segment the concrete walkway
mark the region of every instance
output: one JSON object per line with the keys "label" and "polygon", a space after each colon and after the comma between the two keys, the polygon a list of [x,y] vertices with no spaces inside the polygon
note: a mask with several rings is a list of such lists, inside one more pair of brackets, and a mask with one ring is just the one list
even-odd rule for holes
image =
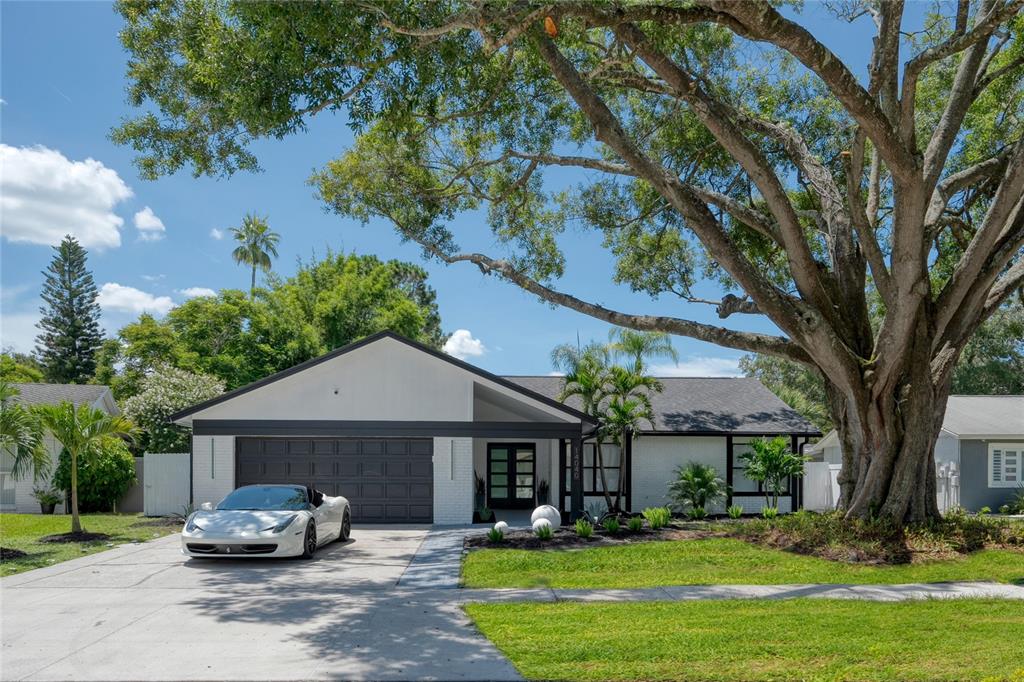
{"label": "concrete walkway", "polygon": [[547,602],[569,601],[576,602],[625,602],[680,601],[736,599],[787,599],[802,598],[847,599],[889,602],[923,599],[978,598],[1024,600],[1024,586],[983,582],[956,582],[952,583],[937,583],[878,585],[814,584],[673,586],[631,589],[568,589],[546,588],[524,589],[465,589],[458,592],[457,598],[461,603],[480,602],[512,602],[516,601]]}

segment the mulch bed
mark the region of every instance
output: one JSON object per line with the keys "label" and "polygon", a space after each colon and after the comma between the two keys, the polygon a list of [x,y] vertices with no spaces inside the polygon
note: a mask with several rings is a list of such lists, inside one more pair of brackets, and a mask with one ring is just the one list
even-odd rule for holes
{"label": "mulch bed", "polygon": [[68,543],[81,542],[102,541],[109,540],[111,536],[107,534],[103,533],[79,532],[75,533],[71,533],[55,534],[42,537],[37,542],[46,543]]}
{"label": "mulch bed", "polygon": [[643,542],[677,540],[702,539],[717,536],[721,534],[708,530],[677,527],[668,527],[655,531],[648,528],[634,533],[625,528],[614,534],[610,534],[598,529],[588,538],[580,538],[571,527],[556,529],[550,540],[540,540],[532,531],[516,530],[508,532],[500,543],[491,543],[484,534],[468,536],[465,540],[465,548],[470,549],[488,548],[495,549],[572,549],[592,547],[603,547]]}
{"label": "mulch bed", "polygon": [[9,561],[27,556],[27,553],[17,549],[0,547],[0,561]]}

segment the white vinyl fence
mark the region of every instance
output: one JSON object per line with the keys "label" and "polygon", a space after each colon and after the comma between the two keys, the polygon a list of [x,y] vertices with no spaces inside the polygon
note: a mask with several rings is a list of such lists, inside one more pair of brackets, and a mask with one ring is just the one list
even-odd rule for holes
{"label": "white vinyl fence", "polygon": [[945,513],[951,509],[960,505],[960,476],[956,462],[945,462],[937,467],[936,474],[937,505],[941,513]]}
{"label": "white vinyl fence", "polygon": [[182,514],[190,504],[190,453],[145,453],[144,458],[144,515],[149,516],[165,516],[177,513]]}
{"label": "white vinyl fence", "polygon": [[803,484],[804,488],[803,508],[821,512],[835,509],[840,495],[839,483],[837,479],[841,465],[824,462],[806,462]]}

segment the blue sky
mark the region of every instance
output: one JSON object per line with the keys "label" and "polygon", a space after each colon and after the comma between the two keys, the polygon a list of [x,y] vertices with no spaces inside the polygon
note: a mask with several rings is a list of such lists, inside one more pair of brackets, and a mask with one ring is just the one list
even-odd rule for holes
{"label": "blue sky", "polygon": [[[121,21],[108,4],[99,2],[53,3],[5,2],[0,3],[0,140],[3,144],[3,211],[0,216],[0,345],[26,351],[33,346],[43,271],[52,254],[48,245],[70,230],[86,243],[104,309],[103,325],[110,334],[145,310],[160,314],[202,289],[246,288],[249,274],[230,260],[231,241],[215,237],[251,211],[265,216],[283,239],[275,271],[292,274],[297,259],[324,253],[328,248],[413,261],[425,266],[438,296],[445,331],[468,330],[467,359],[491,371],[502,373],[548,373],[550,348],[560,342],[606,338],[608,325],[586,316],[550,306],[467,265],[447,267],[423,260],[419,249],[401,241],[384,221],[365,226],[326,213],[306,182],[311,172],[341,153],[353,138],[340,117],[316,119],[308,133],[255,146],[265,172],[222,179],[194,178],[187,172],[153,182],[140,180],[132,164],[132,151],[109,142],[108,131],[131,112],[125,100],[125,55],[116,37]],[[624,311],[658,313],[717,323],[712,308],[668,298],[655,301],[611,283],[613,264],[594,233],[575,232],[566,236],[567,273],[558,286],[564,290]],[[866,18],[851,26],[828,21],[820,7],[809,4],[800,21],[817,32],[859,73],[863,73],[870,42]],[[658,368],[664,374],[730,374],[741,354],[697,341],[676,337],[680,366]],[[486,226],[474,215],[462,216],[452,227],[465,246],[496,252]],[[773,331],[767,321],[749,318],[729,321],[734,328]],[[580,178],[569,170],[548,177],[550,185],[571,185]]]}

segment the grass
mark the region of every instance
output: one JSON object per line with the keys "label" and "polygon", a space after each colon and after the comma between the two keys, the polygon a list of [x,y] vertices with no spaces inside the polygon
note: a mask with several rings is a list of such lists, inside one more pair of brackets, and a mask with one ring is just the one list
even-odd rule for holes
{"label": "grass", "polygon": [[83,527],[87,532],[108,534],[110,539],[88,542],[52,543],[39,542],[40,538],[48,535],[65,533],[70,530],[70,516],[62,515],[12,514],[0,514],[0,546],[25,552],[27,556],[0,562],[0,577],[54,564],[108,549],[112,546],[129,542],[149,540],[181,530],[177,525],[159,524],[138,514],[125,515],[105,514],[85,514],[81,516]]}
{"label": "grass", "polygon": [[509,657],[521,674],[530,679],[588,680],[1019,680],[1024,679],[1024,659],[1020,643],[1024,640],[1024,610],[1018,602],[989,600],[940,600],[893,603],[801,599],[786,601],[726,601],[587,604],[565,602],[550,604],[470,604],[465,608],[481,630]]}
{"label": "grass", "polygon": [[1009,550],[985,550],[957,558],[903,565],[870,565],[846,563],[757,546],[731,537],[693,540],[663,541],[565,551],[510,550],[476,550],[468,555],[463,568],[463,576],[467,587],[629,588],[666,585],[824,583],[878,584],[980,580],[1015,582],[1024,581],[1024,552]]}

